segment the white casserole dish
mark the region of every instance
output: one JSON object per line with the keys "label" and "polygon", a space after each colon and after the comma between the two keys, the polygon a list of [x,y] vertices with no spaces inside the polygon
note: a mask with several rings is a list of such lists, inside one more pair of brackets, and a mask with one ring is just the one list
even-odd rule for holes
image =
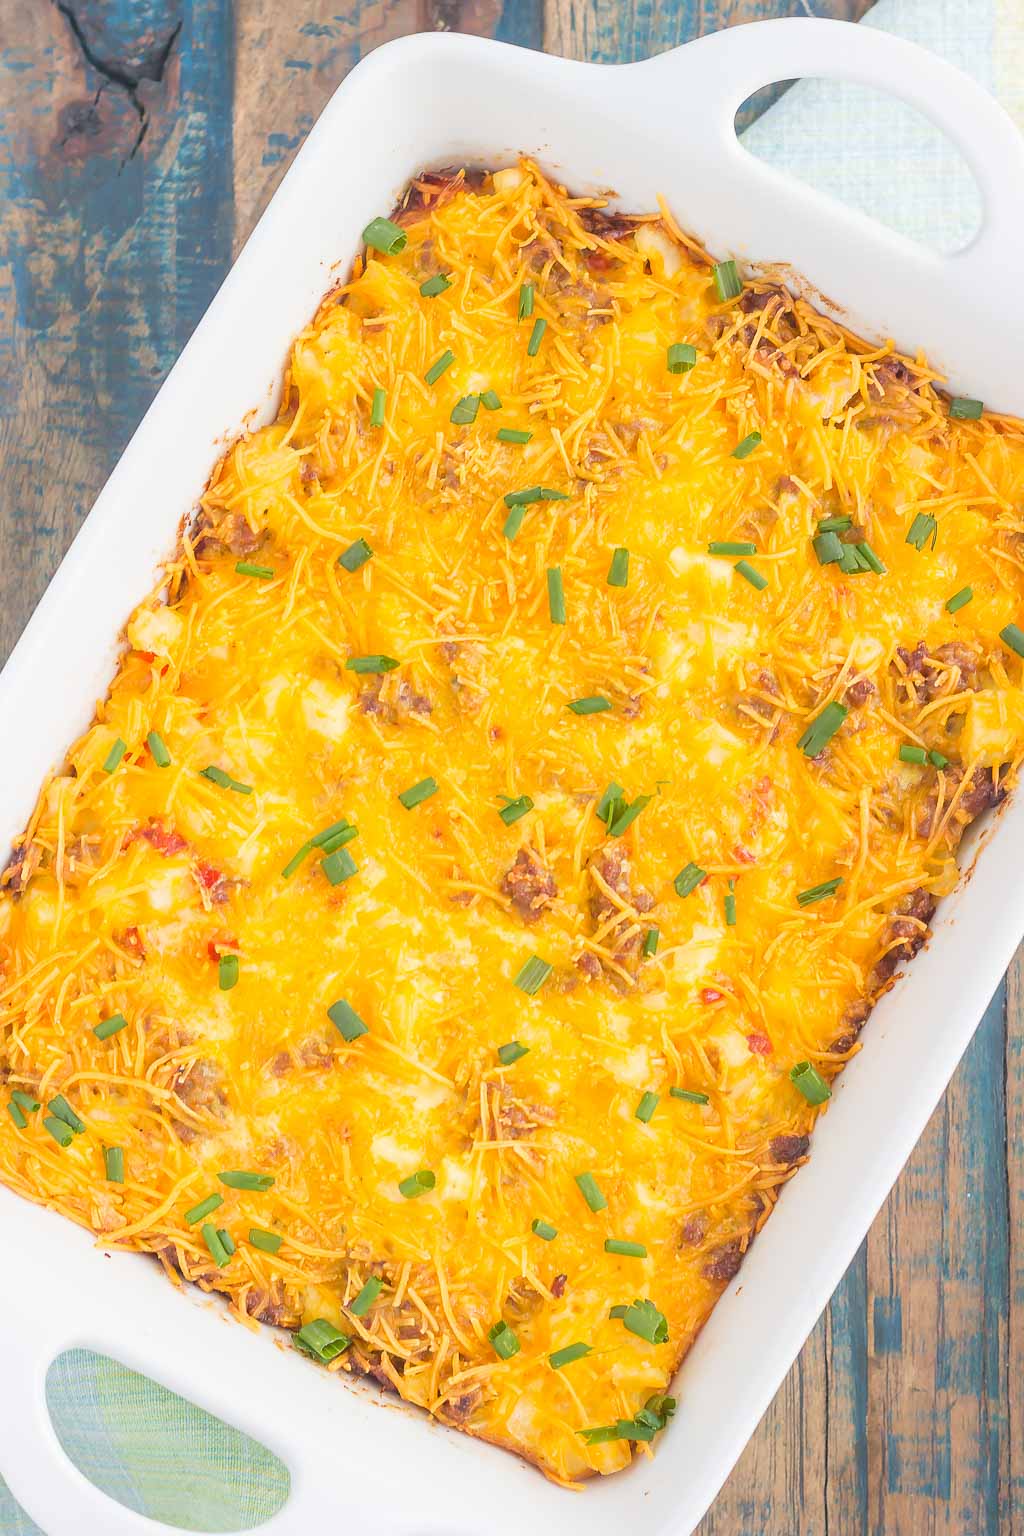
{"label": "white casserole dish", "polygon": [[[19,833],[42,779],[108,686],[116,651],[115,631],[145,592],[223,444],[272,393],[290,342],[354,252],[364,223],[389,208],[407,178],[421,167],[465,162],[497,167],[526,150],[578,192],[616,187],[625,209],[646,210],[664,193],[680,222],[718,254],[791,265],[836,302],[853,328],[926,350],[959,392],[1024,415],[1024,295],[1008,282],[1011,255],[1024,247],[1024,144],[1001,109],[963,74],[886,33],[827,21],[778,20],[710,36],[641,65],[586,66],[467,37],[424,35],[389,44],[357,68],[334,97],[117,467],[0,678],[0,718],[19,721],[19,753],[4,756],[1,839]],[[15,1496],[49,1536],[139,1536],[168,1530],[100,1494],[63,1456],[45,1409],[45,1372],[54,1355],[73,1345],[92,1347],[137,1368],[262,1440],[291,1467],[292,1497],[263,1530],[270,1536],[306,1536],[330,1519],[373,1536],[521,1536],[523,1529],[562,1536],[686,1536],[711,1502],[813,1326],[925,1125],[1024,931],[1024,886],[1017,877],[1024,840],[1024,795],[1008,806],[971,880],[940,907],[935,940],[871,1017],[864,1051],[843,1073],[812,1153],[692,1350],[678,1381],[679,1411],[654,1457],[572,1496],[507,1454],[436,1426],[410,1410],[383,1411],[376,1387],[349,1387],[224,1319],[216,1304],[186,1305],[152,1264],[102,1254],[82,1231],[2,1190],[0,1469]],[[809,74],[848,77],[894,91],[938,122],[961,149],[980,185],[986,209],[983,232],[969,250],[945,259],[926,252],[753,160],[734,139],[734,108],[762,83]]]}

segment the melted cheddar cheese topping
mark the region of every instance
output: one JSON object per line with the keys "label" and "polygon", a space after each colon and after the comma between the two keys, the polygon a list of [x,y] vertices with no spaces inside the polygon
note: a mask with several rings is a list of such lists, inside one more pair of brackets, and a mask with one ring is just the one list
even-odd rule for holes
{"label": "melted cheddar cheese topping", "polygon": [[371,248],[293,346],[278,420],[241,437],[222,458],[158,590],[133,613],[111,693],[44,789],[0,895],[0,1178],[94,1230],[105,1247],[159,1254],[169,1274],[226,1294],[239,1315],[299,1329],[333,1371],[366,1371],[442,1420],[522,1453],[564,1483],[624,1466],[666,1420],[665,1387],[807,1146],[824,1089],[853,1050],[872,1002],[924,939],[935,899],[957,883],[956,847],[969,820],[1002,796],[1023,752],[1024,440],[1019,422],[953,413],[925,362],[864,344],[773,283],[751,282],[738,293],[665,211],[633,221],[569,196],[526,163],[491,176],[426,175],[409,190],[393,255]]}

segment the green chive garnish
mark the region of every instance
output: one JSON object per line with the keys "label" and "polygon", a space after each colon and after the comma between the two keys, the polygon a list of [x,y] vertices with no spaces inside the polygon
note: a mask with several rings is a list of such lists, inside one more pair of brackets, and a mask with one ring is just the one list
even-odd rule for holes
{"label": "green chive garnish", "polygon": [[802,1061],[791,1068],[790,1079],[809,1104],[816,1105],[824,1103],[831,1097],[831,1090],[814,1065],[807,1061]]}
{"label": "green chive garnish", "polygon": [[490,411],[495,411],[501,409],[502,402],[496,391],[491,387],[481,393],[480,399],[485,408]]}
{"label": "green chive garnish", "polygon": [[753,542],[739,541],[711,541],[708,545],[708,554],[719,556],[743,556],[756,554],[756,546]]}
{"label": "green chive garnish", "polygon": [[160,734],[154,729],[147,734],[147,744],[156,765],[161,768],[165,768],[171,765],[171,756]]}
{"label": "green chive garnish", "polygon": [[73,1134],[70,1127],[62,1120],[54,1116],[46,1115],[43,1120],[43,1126],[51,1136],[61,1147],[65,1149],[71,1145],[73,1138]]}
{"label": "green chive garnish", "polygon": [[747,457],[760,445],[762,438],[760,432],[754,431],[749,434],[740,441],[732,451],[731,456],[735,459],[741,460]]}
{"label": "green chive garnish", "polygon": [[345,999],[339,999],[327,1008],[328,1016],[346,1042],[351,1043],[369,1032],[367,1025]]}
{"label": "green chive garnish", "polygon": [[575,1181],[591,1211],[596,1213],[606,1208],[607,1200],[599,1187],[593,1174],[588,1172],[575,1176]]}
{"label": "green chive garnish", "polygon": [[534,323],[527,347],[527,354],[531,357],[535,357],[539,350],[547,325],[547,320],[539,316]]}
{"label": "green chive garnish", "polygon": [[900,760],[907,763],[919,765],[924,765],[927,760],[927,754],[924,748],[903,743],[899,748],[898,755]]}
{"label": "green chive garnish", "polygon": [[535,1218],[531,1224],[531,1229],[534,1234],[545,1241],[553,1241],[558,1235],[557,1230],[552,1224],[540,1218]]}
{"label": "green chive garnish", "polygon": [[824,532],[817,535],[812,541],[814,551],[819,563],[823,566],[841,561],[844,545],[835,532]]}
{"label": "green chive garnish", "polygon": [[528,282],[521,285],[519,293],[518,306],[518,320],[521,321],[532,316],[534,305],[534,285]]}
{"label": "green chive garnish", "polygon": [[233,1239],[230,1234],[226,1229],[217,1229],[217,1234],[223,1247],[229,1258],[236,1252],[236,1246]]}
{"label": "green chive garnish", "polygon": [[905,542],[921,552],[930,539],[933,550],[937,540],[937,520],[929,514],[919,513],[913,519],[906,537]]}
{"label": "green chive garnish", "polygon": [[202,1221],[209,1215],[223,1204],[223,1196],[218,1193],[213,1193],[204,1199],[195,1206],[185,1213],[184,1220],[187,1225],[194,1225]]}
{"label": "green chive garnish", "polygon": [[271,1254],[277,1254],[284,1240],[282,1235],[257,1228],[251,1228],[248,1235],[248,1240],[251,1245],[261,1251]]}
{"label": "green chive garnish", "polygon": [[655,1394],[647,1400],[645,1405],[634,1418],[629,1420],[621,1419],[612,1424],[587,1428],[577,1432],[588,1446],[625,1440],[651,1442],[655,1434],[661,1431],[675,1412],[676,1400],[672,1397]]}
{"label": "green chive garnish", "polygon": [[510,542],[515,540],[522,526],[525,516],[525,508],[521,505],[515,505],[509,512],[503,527],[503,534]]}
{"label": "green chive garnish", "polygon": [[121,1013],[116,1013],[103,1020],[93,1028],[93,1033],[97,1039],[103,1041],[113,1036],[128,1026],[128,1021]]}
{"label": "green chive garnish", "polygon": [[497,1053],[500,1063],[506,1066],[511,1065],[529,1053],[529,1048],[516,1039],[499,1047]]}
{"label": "green chive garnish", "polygon": [[488,1337],[497,1355],[504,1360],[508,1360],[520,1351],[520,1343],[515,1333],[504,1320],[500,1320],[488,1330]]}
{"label": "green chive garnish", "polygon": [[613,837],[621,837],[641,812],[652,799],[652,795],[639,795],[630,803],[621,798],[613,802],[609,809],[607,822],[608,836]]}
{"label": "green chive garnish", "polygon": [[438,786],[436,780],[432,777],[427,777],[405,790],[399,793],[397,797],[405,809],[411,810],[438,792]]}
{"label": "green chive garnish", "polygon": [[604,712],[612,709],[612,702],[602,696],[587,696],[569,702],[568,706],[573,713],[582,716]]}
{"label": "green chive garnish", "polygon": [[526,794],[513,799],[503,797],[506,801],[505,805],[497,812],[506,826],[510,826],[527,814],[534,806],[533,800]]}
{"label": "green chive garnish", "polygon": [[370,425],[374,428],[380,428],[385,425],[386,391],[383,387],[375,387],[373,393],[370,417]]}
{"label": "green chive garnish", "polygon": [[358,829],[353,826],[344,817],[316,834],[310,840],[312,847],[325,849],[331,852],[331,847],[338,846],[336,839],[344,833],[346,842],[358,834]]}
{"label": "green chive garnish", "polygon": [[407,1177],[399,1182],[398,1187],[401,1194],[408,1199],[414,1199],[435,1189],[436,1179],[435,1175],[431,1170],[423,1169]]}
{"label": "green chive garnish", "polygon": [[737,915],[735,891],[735,879],[728,879],[728,891],[726,895],[724,904],[725,922],[727,926],[735,926],[737,919]]}
{"label": "green chive garnish", "polygon": [[404,230],[386,217],[375,217],[363,230],[362,238],[366,245],[388,255],[398,254],[406,247],[407,236]]}
{"label": "green chive garnish", "polygon": [[669,1090],[670,1096],[687,1102],[703,1105],[710,1103],[709,1095],[702,1092],[673,1086]]}
{"label": "green chive garnish", "polygon": [[608,1238],[604,1244],[604,1249],[607,1253],[622,1256],[641,1258],[646,1258],[648,1254],[645,1246],[639,1243],[623,1240]]}
{"label": "green chive garnish", "polygon": [[564,625],[567,621],[563,582],[561,569],[557,567],[547,569],[547,581],[550,621],[554,624]]}
{"label": "green chive garnish", "polygon": [[112,774],[121,762],[127,750],[127,746],[124,740],[118,737],[111,747],[102,765],[103,771],[108,774]]}
{"label": "green chive garnish", "polygon": [[467,425],[475,423],[480,403],[480,394],[470,394],[459,399],[453,407],[450,416],[451,423],[458,425]]}
{"label": "green chive garnish", "polygon": [[39,1101],[31,1095],[21,1090],[11,1090],[11,1099],[22,1109],[27,1112],[35,1112],[39,1110],[41,1106]]}
{"label": "green chive garnish", "polygon": [[818,533],[840,532],[849,530],[852,526],[852,518],[848,515],[841,515],[821,520],[818,524]]}
{"label": "green chive garnish", "polygon": [[669,372],[673,374],[682,374],[692,369],[697,361],[697,351],[692,345],[685,343],[675,343],[670,345],[667,350],[667,367]]}
{"label": "green chive garnish", "polygon": [[297,1345],[325,1364],[329,1364],[350,1346],[351,1339],[326,1319],[318,1318],[304,1325],[295,1335]]}
{"label": "green chive garnish", "polygon": [[434,297],[439,295],[451,286],[450,278],[445,273],[438,273],[424,281],[420,286],[419,291],[423,297]]}
{"label": "green chive garnish", "polygon": [[282,878],[289,879],[298,869],[304,860],[312,850],[313,845],[312,841],[307,841],[297,851],[282,870]]}
{"label": "green chive garnish", "polygon": [[348,1306],[348,1310],[353,1316],[360,1317],[365,1315],[378,1298],[383,1287],[383,1281],[375,1276],[371,1276],[364,1284],[357,1295]]}
{"label": "green chive garnish", "polygon": [[643,1093],[635,1112],[635,1118],[644,1123],[649,1123],[659,1102],[659,1095],[649,1090]]}
{"label": "green chive garnish", "polygon": [[657,952],[660,936],[660,931],[655,925],[648,929],[643,943],[642,954],[644,958],[649,958],[654,956]]}
{"label": "green chive garnish", "polygon": [[263,1192],[271,1188],[275,1182],[275,1176],[273,1175],[242,1170],[226,1170],[217,1174],[218,1180],[227,1187],[239,1190]]}
{"label": "green chive garnish", "polygon": [[767,578],[745,560],[739,560],[733,569],[739,574],[757,590],[763,590],[768,584]]}
{"label": "green chive garnish", "polygon": [[8,1113],[15,1125],[19,1130],[27,1129],[28,1121],[21,1107],[12,1100],[7,1106]]}
{"label": "green chive garnish", "polygon": [[945,607],[950,614],[954,614],[971,601],[974,595],[971,586],[965,586],[959,590],[946,602]]}
{"label": "green chive garnish", "polygon": [[237,780],[215,765],[210,765],[200,771],[200,775],[221,788],[229,789],[237,793],[248,795],[253,792],[252,787]]}
{"label": "green chive garnish", "polygon": [[561,492],[548,487],[536,485],[505,494],[504,500],[507,507],[523,506],[542,501],[553,501],[569,499],[568,493]]}
{"label": "green chive garnish", "polygon": [[559,1370],[591,1353],[591,1346],[582,1342],[577,1342],[554,1351],[549,1356],[549,1363],[552,1369]]}
{"label": "green chive garnish", "polygon": [[928,755],[928,759],[931,764],[938,769],[941,770],[948,766],[950,760],[934,749],[929,751]]}
{"label": "green chive garnish", "polygon": [[368,655],[348,657],[345,664],[346,668],[358,674],[379,674],[388,672],[397,668],[401,664],[397,659],[378,653]]}
{"label": "green chive garnish", "polygon": [[532,996],[538,992],[552,971],[552,965],[535,955],[527,960],[516,975],[513,984],[527,995]]}
{"label": "green chive garnish", "polygon": [[219,990],[225,991],[232,990],[239,980],[239,958],[237,954],[221,954],[218,963],[218,978]]}
{"label": "green chive garnish", "polygon": [[999,633],[999,637],[1006,645],[1024,658],[1024,632],[1016,624],[1008,624]]}
{"label": "green chive garnish", "polygon": [[800,906],[808,906],[835,894],[842,882],[844,877],[835,877],[797,894],[797,901]]}
{"label": "green chive garnish", "polygon": [[119,1147],[106,1147],[103,1151],[105,1175],[107,1181],[121,1184],[125,1182],[124,1150]]}
{"label": "green chive garnish", "polygon": [[622,800],[624,793],[623,788],[615,782],[611,781],[595,806],[595,814],[599,819],[608,824],[615,814],[618,803]]}
{"label": "green chive garnish", "polygon": [[224,1245],[218,1232],[212,1223],[205,1223],[201,1230],[204,1241],[217,1267],[225,1267],[229,1262],[231,1256]]}
{"label": "green chive garnish", "polygon": [[668,1329],[667,1320],[650,1299],[636,1300],[626,1308],[621,1320],[626,1329],[650,1343],[663,1343],[668,1341]]}
{"label": "green chive garnish", "polygon": [[49,1102],[47,1107],[51,1115],[64,1123],[76,1135],[84,1133],[86,1128],[84,1123],[76,1113],[63,1095],[57,1095]]}
{"label": "green chive garnish", "polygon": [[715,264],[713,268],[713,277],[717,296],[720,302],[725,302],[740,295],[743,286],[737,271],[735,260],[730,259]]}
{"label": "green chive garnish", "polygon": [[816,757],[824,748],[841,726],[848,713],[847,708],[833,700],[825,708],[806,728],[798,740],[797,745],[808,757]]}
{"label": "green chive garnish", "polygon": [[235,567],[236,573],[246,576],[267,580],[272,579],[275,574],[273,568],[244,561],[237,561]]}
{"label": "green chive garnish", "polygon": [[856,546],[858,554],[863,562],[876,574],[885,574],[887,569],[877,555],[866,541],[860,541]]}
{"label": "green chive garnish", "polygon": [[681,897],[685,898],[695,890],[706,877],[706,872],[697,865],[691,861],[678,873],[673,882],[676,893]]}
{"label": "green chive garnish", "polygon": [[500,428],[496,435],[498,440],[506,443],[524,445],[530,442],[533,435],[531,431],[510,428]]}
{"label": "green chive garnish", "polygon": [[979,419],[984,411],[983,402],[970,398],[959,397],[951,399],[949,414],[953,419]]}
{"label": "green chive garnish", "polygon": [[335,849],[322,860],[321,869],[331,885],[335,887],[353,876],[357,871],[358,867],[345,847]]}
{"label": "green chive garnish", "polygon": [[619,588],[625,588],[628,583],[630,554],[628,548],[620,547],[614,551],[605,584]]}
{"label": "green chive garnish", "polygon": [[426,384],[433,386],[454,361],[454,354],[450,349],[446,349],[431,366],[424,376]]}

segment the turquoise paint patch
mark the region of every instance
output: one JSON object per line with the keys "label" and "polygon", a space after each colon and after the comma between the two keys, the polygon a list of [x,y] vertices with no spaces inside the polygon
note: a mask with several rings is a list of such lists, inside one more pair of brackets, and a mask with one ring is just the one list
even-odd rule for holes
{"label": "turquoise paint patch", "polygon": [[901,1297],[875,1297],[873,1308],[873,1339],[874,1353],[878,1355],[900,1353],[902,1349],[902,1312]]}

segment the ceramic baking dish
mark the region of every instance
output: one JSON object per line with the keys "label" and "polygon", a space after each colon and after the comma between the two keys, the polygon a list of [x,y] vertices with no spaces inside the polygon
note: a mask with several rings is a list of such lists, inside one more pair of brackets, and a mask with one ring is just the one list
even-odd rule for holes
{"label": "ceramic baking dish", "polygon": [[[733,29],[640,64],[610,68],[573,63],[469,37],[423,35],[388,44],[357,68],[334,97],[107,484],[0,678],[0,719],[18,722],[19,753],[3,756],[0,838],[21,830],[43,776],[90,717],[112,674],[119,627],[144,593],[222,447],[258,407],[268,412],[289,343],[357,249],[360,231],[421,167],[464,162],[496,167],[525,150],[578,192],[615,188],[625,209],[648,210],[663,193],[680,221],[718,255],[791,265],[863,332],[925,349],[960,393],[1024,415],[1024,292],[1007,280],[1024,240],[1024,143],[997,105],[970,79],[920,49],[881,32],[828,21],[780,20]],[[971,879],[940,907],[933,942],[876,1010],[815,1134],[812,1159],[794,1181],[687,1359],[678,1380],[679,1412],[652,1459],[572,1495],[514,1458],[385,1402],[376,1387],[348,1385],[227,1319],[213,1301],[189,1305],[148,1261],[104,1255],[80,1229],[0,1189],[4,1260],[0,1268],[0,1470],[15,1496],[49,1536],[141,1536],[168,1530],[110,1501],[79,1474],[61,1452],[44,1404],[47,1364],[67,1346],[89,1346],[139,1369],[265,1442],[290,1466],[293,1492],[266,1536],[304,1536],[329,1524],[375,1536],[591,1535],[686,1536],[714,1497],[834,1289],[932,1112],[1024,931],[1024,796],[1016,796],[991,828]],[[962,151],[983,192],[984,229],[968,251],[939,258],[766,167],[740,148],[732,128],[736,106],[763,83],[805,75],[843,76],[893,91],[938,122]]]}

